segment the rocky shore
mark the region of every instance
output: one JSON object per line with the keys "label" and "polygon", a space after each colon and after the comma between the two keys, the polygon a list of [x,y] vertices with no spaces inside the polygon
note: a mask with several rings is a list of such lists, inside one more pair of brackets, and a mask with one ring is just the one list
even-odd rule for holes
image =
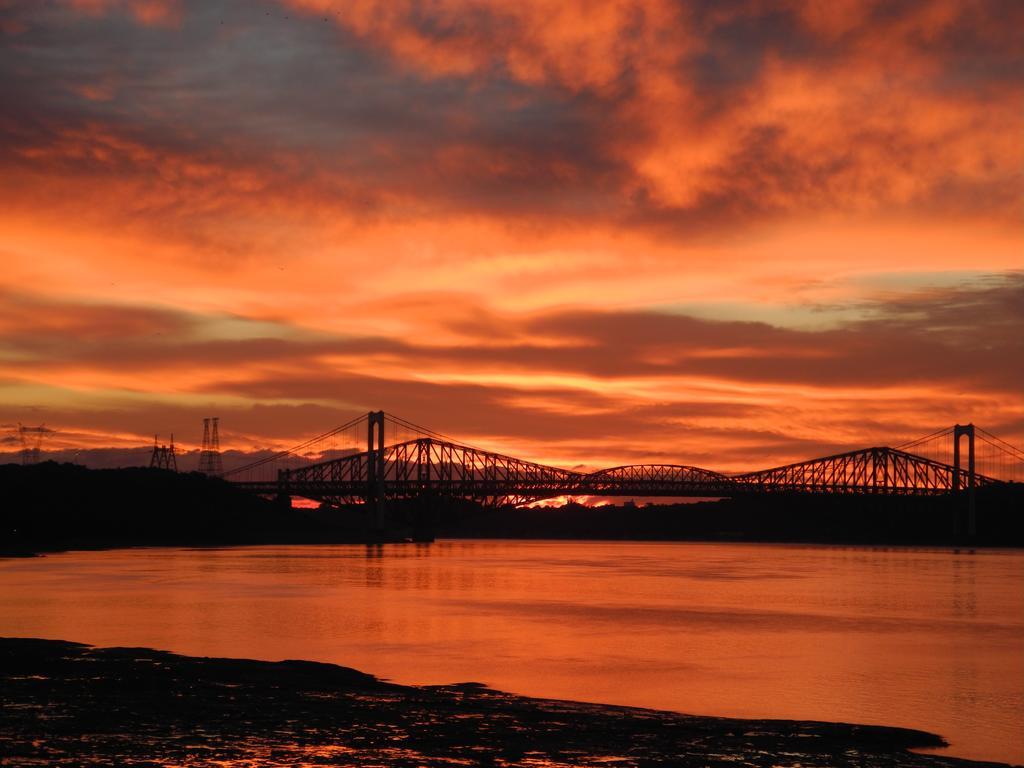
{"label": "rocky shore", "polygon": [[527,698],[502,693],[474,683],[418,687],[394,685],[348,668],[305,661],[270,662],[190,657],[140,648],[96,648],[71,642],[31,639],[0,639],[0,765],[9,766],[362,766],[743,766],[834,766],[930,768],[983,765],[969,761],[909,752],[910,748],[942,746],[939,736],[906,729],[815,722],[711,718],[639,709]]}

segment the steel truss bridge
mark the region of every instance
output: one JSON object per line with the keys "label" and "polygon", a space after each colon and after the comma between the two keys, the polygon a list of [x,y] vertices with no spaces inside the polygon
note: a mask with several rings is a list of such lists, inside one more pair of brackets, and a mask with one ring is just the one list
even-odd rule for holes
{"label": "steel truss bridge", "polygon": [[[999,439],[972,425],[958,425],[897,448],[873,447],[742,474],[727,474],[692,466],[668,464],[627,465],[584,473],[535,463],[465,445],[377,410],[301,445],[225,473],[224,478],[238,486],[263,495],[298,496],[335,505],[369,504],[381,510],[388,501],[430,498],[466,499],[487,506],[517,506],[555,497],[727,497],[745,494],[799,493],[806,494],[865,494],[895,496],[940,495],[1003,481],[976,470],[975,437]],[[950,464],[915,452],[940,441],[952,446],[953,460]],[[1006,443],[988,441],[1024,467],[1024,453]],[[365,434],[365,450],[345,448],[340,437]],[[388,427],[413,433],[409,439],[384,439]],[[962,467],[960,446],[963,437],[967,437],[967,465]]]}

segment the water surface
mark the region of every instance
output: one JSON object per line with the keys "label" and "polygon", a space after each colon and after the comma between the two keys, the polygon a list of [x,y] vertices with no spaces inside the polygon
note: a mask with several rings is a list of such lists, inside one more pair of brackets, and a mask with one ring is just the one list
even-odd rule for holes
{"label": "water surface", "polygon": [[1022,552],[882,549],[727,544],[463,541],[425,545],[233,548],[216,550],[148,549],[64,553],[40,559],[0,561],[0,635],[60,638],[102,645],[140,645],[190,654],[268,659],[305,658],[347,665],[402,683],[444,683],[473,680],[522,694],[652,707],[706,715],[829,720],[903,726],[941,733],[959,756],[1024,763],[1024,556]]}

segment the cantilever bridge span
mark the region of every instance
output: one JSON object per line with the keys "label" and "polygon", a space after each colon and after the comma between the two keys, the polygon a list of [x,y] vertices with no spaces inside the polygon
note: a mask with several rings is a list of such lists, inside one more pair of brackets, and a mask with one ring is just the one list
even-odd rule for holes
{"label": "cantilever bridge span", "polygon": [[[629,465],[585,473],[535,463],[467,446],[378,411],[371,413],[303,445],[225,473],[227,480],[254,492],[268,495],[299,496],[334,504],[372,503],[381,506],[387,500],[440,497],[472,500],[488,506],[520,505],[558,496],[711,497],[788,492],[834,494],[939,495],[1001,481],[975,470],[974,425],[959,426],[928,437],[954,435],[952,464],[896,448],[872,447],[759,471],[729,475],[692,466],[665,464]],[[331,446],[330,438],[359,433],[365,428],[365,450]],[[388,425],[414,432],[412,439],[385,440]],[[968,466],[960,466],[960,437],[968,437]]]}

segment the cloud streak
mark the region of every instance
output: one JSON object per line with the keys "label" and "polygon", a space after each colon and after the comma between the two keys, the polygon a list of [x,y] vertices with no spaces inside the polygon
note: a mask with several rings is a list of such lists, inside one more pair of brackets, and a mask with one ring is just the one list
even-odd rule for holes
{"label": "cloud streak", "polygon": [[[205,400],[231,412],[243,436],[312,434],[363,410],[383,407],[446,432],[509,450],[525,448],[560,460],[596,464],[599,457],[636,456],[666,460],[680,450],[756,465],[759,451],[788,460],[800,448],[841,449],[867,439],[892,443],[933,426],[936,412],[955,420],[954,408],[967,409],[989,424],[1023,417],[1018,385],[1024,375],[1024,348],[1018,331],[1024,321],[1024,276],[1014,275],[971,290],[925,291],[879,298],[861,310],[867,317],[835,330],[799,330],[758,323],[707,320],[657,312],[559,311],[527,316],[493,316],[479,326],[441,317],[437,335],[425,325],[419,342],[394,338],[332,335],[283,324],[136,306],[89,305],[8,294],[0,320],[0,349],[8,375],[22,386],[99,388],[112,391],[127,381],[138,396],[158,400],[173,392],[194,402],[171,419],[181,436],[197,422]],[[124,410],[135,420],[161,421],[137,405]],[[108,413],[86,427],[114,420]],[[497,339],[489,332],[492,325],[505,330]],[[674,437],[659,447],[667,430]]]}

